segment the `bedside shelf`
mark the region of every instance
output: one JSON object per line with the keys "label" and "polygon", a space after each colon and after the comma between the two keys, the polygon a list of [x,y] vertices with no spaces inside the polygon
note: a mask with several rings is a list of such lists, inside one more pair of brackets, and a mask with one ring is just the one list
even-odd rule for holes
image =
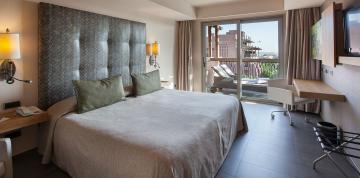
{"label": "bedside shelf", "polygon": [[4,134],[4,133],[19,129],[33,125],[45,122],[49,120],[49,117],[47,113],[45,112],[38,114],[26,117],[19,116],[15,111],[4,114],[1,114],[0,117],[8,117],[11,119],[1,122],[0,123],[0,134]]}
{"label": "bedside shelf", "polygon": [[294,79],[293,83],[300,98],[308,98],[324,100],[334,101],[341,102],[345,102],[346,100],[346,96],[331,87],[322,81],[314,80],[306,80]]}
{"label": "bedside shelf", "polygon": [[345,64],[357,66],[360,66],[360,57],[354,57],[344,56],[340,56],[339,59],[339,63],[341,64]]}

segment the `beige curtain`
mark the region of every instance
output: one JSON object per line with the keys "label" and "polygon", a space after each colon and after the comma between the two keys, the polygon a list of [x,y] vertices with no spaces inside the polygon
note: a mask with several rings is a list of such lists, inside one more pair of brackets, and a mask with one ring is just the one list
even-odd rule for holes
{"label": "beige curtain", "polygon": [[[285,60],[288,64],[287,75],[288,84],[292,84],[293,79],[320,80],[321,80],[321,62],[316,60],[311,59],[311,28],[320,18],[320,8],[308,8],[304,9],[300,9],[292,10],[287,11],[286,16],[286,26],[285,49]],[[314,104],[310,104],[298,109],[309,112],[320,113],[320,102],[318,101]]]}
{"label": "beige curtain", "polygon": [[177,34],[177,81],[177,89],[182,90],[192,90],[192,36],[192,21],[179,21],[181,22],[177,22],[178,29]]}

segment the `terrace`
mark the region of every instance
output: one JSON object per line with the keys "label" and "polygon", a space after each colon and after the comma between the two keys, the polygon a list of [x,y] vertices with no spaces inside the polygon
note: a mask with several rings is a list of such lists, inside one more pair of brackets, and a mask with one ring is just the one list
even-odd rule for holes
{"label": "terrace", "polygon": [[[221,92],[227,94],[238,94],[238,88],[241,87],[241,96],[247,98],[254,98],[267,99],[267,82],[269,79],[278,78],[280,67],[278,55],[274,53],[270,53],[262,52],[262,46],[260,39],[254,40],[244,31],[239,32],[235,26],[231,25],[213,25],[211,26],[207,26],[206,45],[207,60],[206,75],[206,87],[212,92]],[[237,57],[239,49],[241,60]],[[238,47],[239,37],[240,34],[240,48]],[[241,86],[238,86],[238,81],[241,81]]]}
{"label": "terrace", "polygon": [[[241,74],[241,80],[242,96],[246,97],[266,99],[267,88],[267,81],[278,77],[279,69],[280,67],[278,59],[256,58],[244,58],[240,66]],[[235,59],[223,58],[211,58],[209,63],[209,76],[214,78],[208,80],[211,84],[207,86],[209,86],[213,92],[222,92],[228,94],[237,94],[237,76],[239,76],[239,73],[237,65],[240,62]],[[234,80],[229,82],[233,83],[233,85],[229,83],[224,85],[216,86],[216,82],[220,80],[221,76],[220,76],[215,72],[210,71],[213,70],[211,66],[221,66],[224,64],[229,67],[229,68],[234,74]],[[210,74],[213,73],[213,76]]]}

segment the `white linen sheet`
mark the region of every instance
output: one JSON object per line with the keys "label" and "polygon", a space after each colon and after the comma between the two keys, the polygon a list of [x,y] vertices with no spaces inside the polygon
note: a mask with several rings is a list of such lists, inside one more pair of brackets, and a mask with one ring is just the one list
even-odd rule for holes
{"label": "white linen sheet", "polygon": [[[53,118],[50,129],[47,148],[43,162],[48,162],[52,152],[55,163],[75,178],[207,178],[214,177],[226,156],[239,129],[243,129],[243,120],[238,99],[234,97],[218,94],[211,94],[170,90],[163,89],[159,91],[120,102],[82,114],[71,113],[60,117],[59,108],[51,108]],[[70,104],[74,102],[71,98]]]}

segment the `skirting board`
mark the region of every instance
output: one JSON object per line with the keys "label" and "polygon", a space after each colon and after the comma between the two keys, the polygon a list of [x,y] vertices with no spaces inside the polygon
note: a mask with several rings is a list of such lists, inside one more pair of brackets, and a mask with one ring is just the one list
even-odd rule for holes
{"label": "skirting board", "polygon": [[352,57],[344,56],[340,56],[339,59],[339,63],[344,64],[352,65],[356,66],[360,66],[360,57]]}

